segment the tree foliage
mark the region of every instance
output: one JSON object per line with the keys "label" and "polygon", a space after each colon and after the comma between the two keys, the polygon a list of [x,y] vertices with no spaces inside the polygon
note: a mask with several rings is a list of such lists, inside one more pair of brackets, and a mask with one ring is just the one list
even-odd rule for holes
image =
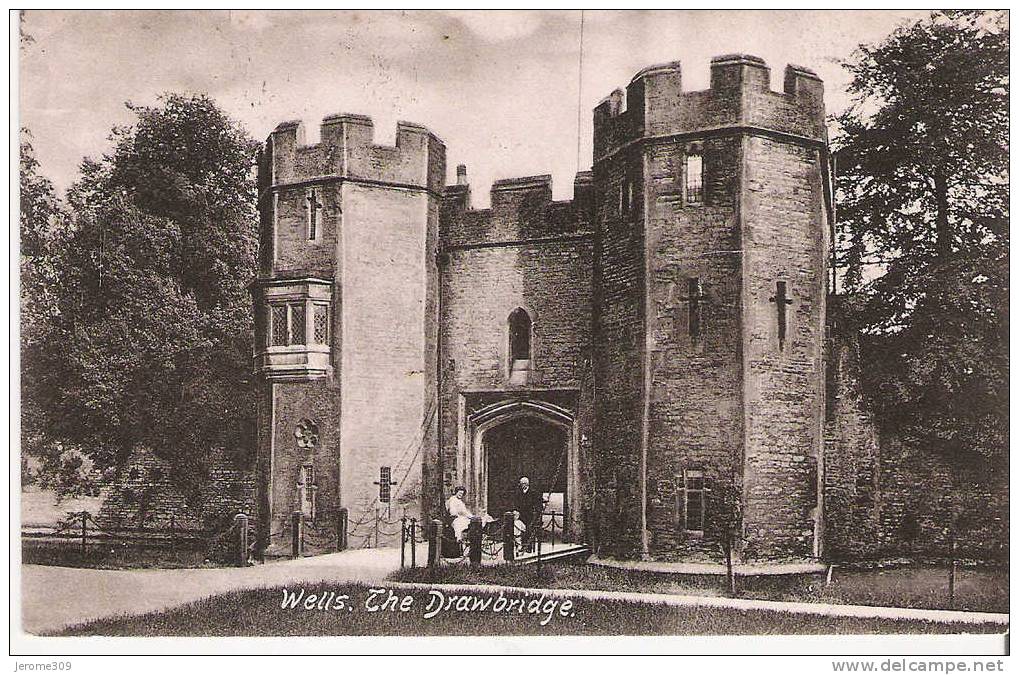
{"label": "tree foliage", "polygon": [[65,206],[57,196],[52,182],[43,175],[31,142],[31,134],[28,129],[21,129],[19,166],[20,172],[19,207],[20,265],[20,339],[22,348],[21,377],[22,381],[21,418],[23,455],[30,454],[46,459],[63,452],[47,441],[43,412],[34,382],[38,381],[46,366],[40,360],[24,357],[40,351],[40,346],[48,340],[52,325],[58,313],[58,283],[60,276],[60,254],[68,233],[69,219]]}
{"label": "tree foliage", "polygon": [[865,382],[884,426],[963,462],[981,458],[997,465],[1007,455],[1008,385],[1008,27],[1005,13],[940,12],[896,31],[879,45],[863,45],[846,64],[856,104],[836,119],[840,132],[836,152],[839,225],[836,254],[839,289],[853,298],[841,304],[850,327],[862,330]]}
{"label": "tree foliage", "polygon": [[134,126],[113,129],[113,150],[98,160],[85,159],[80,178],[67,193],[73,224],[59,249],[59,276],[52,288],[57,302],[43,343],[23,346],[23,360],[31,364],[30,391],[48,440],[81,447],[98,468],[115,467],[140,443],[172,461],[183,484],[195,488],[201,483],[207,451],[217,446],[246,453],[253,448],[254,410],[251,371],[252,318],[246,285],[254,275],[257,240],[252,167],[256,146],[246,133],[206,96],[163,95],[157,107],[128,106],[138,116]]}
{"label": "tree foliage", "polygon": [[68,217],[64,206],[57,196],[52,182],[42,174],[31,143],[31,133],[26,129],[21,129],[19,166],[20,172],[20,186],[19,203],[20,207],[19,230],[21,245],[20,250],[22,338],[30,342],[36,340],[40,331],[44,330],[47,319],[55,309],[55,300],[51,294],[57,274],[55,266],[57,248],[66,235]]}

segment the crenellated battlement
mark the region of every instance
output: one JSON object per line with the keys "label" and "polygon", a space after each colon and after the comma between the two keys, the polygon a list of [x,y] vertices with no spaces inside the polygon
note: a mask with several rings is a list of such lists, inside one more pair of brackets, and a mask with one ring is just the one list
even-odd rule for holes
{"label": "crenellated battlement", "polygon": [[594,202],[592,174],[588,171],[578,173],[574,183],[574,199],[570,201],[554,201],[552,197],[552,176],[547,174],[496,180],[490,188],[491,207],[487,209],[472,209],[470,201],[470,186],[467,181],[466,166],[458,167],[458,183],[444,188],[441,227],[444,247],[517,241],[588,232],[593,215]]}
{"label": "crenellated battlement", "polygon": [[401,121],[397,123],[396,143],[393,147],[374,143],[374,126],[370,117],[354,114],[335,114],[322,119],[320,143],[306,144],[304,127],[302,121],[287,121],[278,125],[267,139],[266,153],[271,171],[271,185],[290,184],[327,177],[338,177],[424,188],[440,193],[445,176],[445,147],[441,140],[426,128],[417,124]]}
{"label": "crenellated battlement", "polygon": [[751,127],[820,141],[824,139],[823,83],[812,70],[789,64],[785,70],[783,91],[771,91],[770,86],[770,69],[760,57],[740,54],[731,54],[713,58],[711,64],[710,89],[686,92],[682,89],[682,65],[677,61],[647,67],[638,72],[624,90],[616,89],[594,108],[594,157],[596,161],[641,138],[720,131],[732,127]]}

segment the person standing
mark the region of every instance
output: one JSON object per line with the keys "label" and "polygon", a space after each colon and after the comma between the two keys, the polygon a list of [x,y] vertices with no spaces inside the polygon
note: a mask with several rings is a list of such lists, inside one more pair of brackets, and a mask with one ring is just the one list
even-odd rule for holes
{"label": "person standing", "polygon": [[540,514],[542,509],[541,495],[535,490],[531,489],[528,477],[522,476],[519,481],[514,497],[514,508],[517,514],[517,518],[523,523],[525,529],[522,538],[522,547],[525,552],[533,551],[534,528],[541,526]]}

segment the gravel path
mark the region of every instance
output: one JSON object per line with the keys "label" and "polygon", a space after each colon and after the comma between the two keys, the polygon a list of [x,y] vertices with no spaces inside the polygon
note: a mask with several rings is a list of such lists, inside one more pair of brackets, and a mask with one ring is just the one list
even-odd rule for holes
{"label": "gravel path", "polygon": [[244,568],[109,570],[32,565],[22,565],[21,571],[22,628],[24,632],[36,634],[95,619],[127,614],[141,614],[188,603],[209,596],[236,590],[294,583],[311,583],[321,581],[378,581],[399,567],[399,549],[360,549],[345,552],[294,560],[281,561]]}

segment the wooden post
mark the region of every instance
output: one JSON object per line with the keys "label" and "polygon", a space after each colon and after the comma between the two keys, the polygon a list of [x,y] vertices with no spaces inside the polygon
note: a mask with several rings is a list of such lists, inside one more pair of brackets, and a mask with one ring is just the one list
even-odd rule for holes
{"label": "wooden post", "polygon": [[347,549],[348,545],[348,520],[349,516],[347,507],[341,507],[338,512],[337,523],[337,551],[343,551]]}
{"label": "wooden post", "polygon": [[511,562],[515,560],[515,519],[513,511],[507,511],[503,517],[503,554],[504,560]]}
{"label": "wooden post", "polygon": [[482,551],[482,525],[480,516],[472,516],[467,530],[469,549],[469,557],[471,566],[478,567],[481,565]]}
{"label": "wooden post", "polygon": [[292,514],[292,558],[299,558],[303,553],[303,511],[294,511]]}
{"label": "wooden post", "polygon": [[409,534],[410,538],[411,564],[412,568],[416,567],[416,535],[417,525],[416,518],[410,518],[410,527]]}
{"label": "wooden post", "polygon": [[949,585],[949,608],[954,610],[955,606],[956,567],[956,540],[955,542],[954,532],[950,544],[950,554]]}
{"label": "wooden post", "polygon": [[441,555],[441,540],[442,522],[437,519],[433,519],[430,524],[429,531],[429,540],[428,563],[429,567],[434,569],[438,566]]}
{"label": "wooden post", "polygon": [[238,513],[235,517],[234,521],[238,531],[238,535],[237,566],[242,567],[247,566],[248,536],[248,518],[246,514]]}
{"label": "wooden post", "polygon": [[374,532],[375,536],[375,548],[379,548],[379,521],[380,517],[378,505],[376,503],[375,510]]}
{"label": "wooden post", "polygon": [[401,528],[400,565],[401,570],[405,567],[405,559],[407,535],[407,518],[404,516],[400,518],[401,524]]}
{"label": "wooden post", "polygon": [[85,511],[81,511],[81,556],[84,560],[86,554],[87,536],[87,523],[88,513]]}
{"label": "wooden post", "polygon": [[732,542],[730,534],[726,534],[725,548],[727,579],[729,588],[729,592],[732,597],[736,597],[737,594],[736,581],[733,569],[732,554]]}

